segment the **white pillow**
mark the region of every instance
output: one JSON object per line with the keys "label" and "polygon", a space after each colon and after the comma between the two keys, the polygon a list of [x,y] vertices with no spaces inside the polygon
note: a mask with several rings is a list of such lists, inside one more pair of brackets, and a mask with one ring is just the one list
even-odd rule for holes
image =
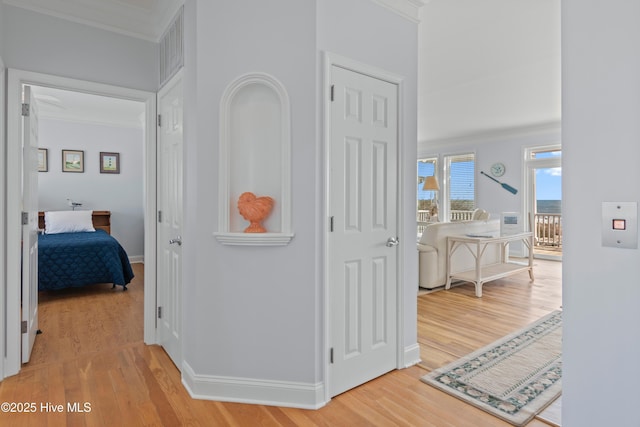
{"label": "white pillow", "polygon": [[94,232],[95,230],[92,223],[92,210],[84,210],[80,211],[55,211],[45,212],[45,234],[51,234],[77,232]]}

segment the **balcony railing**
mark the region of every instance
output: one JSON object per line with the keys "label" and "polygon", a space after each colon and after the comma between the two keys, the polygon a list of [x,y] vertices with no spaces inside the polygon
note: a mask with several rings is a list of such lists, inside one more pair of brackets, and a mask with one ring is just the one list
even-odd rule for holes
{"label": "balcony railing", "polygon": [[471,220],[472,219],[473,211],[463,210],[454,210],[450,211],[450,222]]}
{"label": "balcony railing", "polygon": [[562,218],[561,214],[550,214],[536,213],[534,216],[534,248],[555,251],[561,251],[562,245]]}
{"label": "balcony railing", "polygon": [[[431,222],[431,216],[429,210],[418,210],[417,213],[418,231],[418,235],[421,235],[428,223]],[[449,222],[451,222],[467,220],[471,220],[472,218],[473,211],[454,210],[450,212]]]}
{"label": "balcony railing", "polygon": [[418,209],[417,214],[418,236],[421,236],[423,232],[427,225],[430,221],[431,220],[430,211],[426,210],[419,210]]}

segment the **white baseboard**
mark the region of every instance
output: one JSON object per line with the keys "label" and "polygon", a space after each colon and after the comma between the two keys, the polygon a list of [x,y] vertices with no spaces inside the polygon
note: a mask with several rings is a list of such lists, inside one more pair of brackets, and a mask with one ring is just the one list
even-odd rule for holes
{"label": "white baseboard", "polygon": [[420,353],[420,348],[418,343],[405,347],[404,352],[404,368],[406,368],[417,364],[421,362]]}
{"label": "white baseboard", "polygon": [[184,362],[182,368],[182,382],[192,398],[197,399],[287,407],[307,409],[319,409],[328,403],[324,400],[325,391],[322,383],[315,384],[255,379],[199,375],[195,373],[188,363]]}
{"label": "white baseboard", "polygon": [[140,255],[136,256],[129,256],[129,259],[130,263],[144,263],[144,255]]}

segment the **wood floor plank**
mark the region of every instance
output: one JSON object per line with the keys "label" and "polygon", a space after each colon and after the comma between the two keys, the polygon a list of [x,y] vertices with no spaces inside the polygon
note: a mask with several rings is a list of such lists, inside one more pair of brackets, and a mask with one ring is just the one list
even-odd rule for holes
{"label": "wood floor plank", "polygon": [[[143,344],[143,265],[134,264],[135,279],[126,292],[103,285],[53,293],[41,293],[40,320],[43,333],[37,337],[31,361],[23,367],[21,373],[0,382],[0,402],[15,402],[90,403],[91,413],[0,413],[0,425],[23,426],[172,426],[362,426],[507,427],[507,423],[419,381],[421,376],[526,325],[561,306],[561,263],[535,260],[536,283],[530,284],[526,273],[484,284],[482,298],[475,298],[473,285],[464,284],[418,297],[418,340],[421,350],[422,365],[395,371],[333,398],[324,408],[312,410],[191,399],[182,384],[180,374],[162,348]],[[541,420],[533,420],[526,427],[550,427]]]}

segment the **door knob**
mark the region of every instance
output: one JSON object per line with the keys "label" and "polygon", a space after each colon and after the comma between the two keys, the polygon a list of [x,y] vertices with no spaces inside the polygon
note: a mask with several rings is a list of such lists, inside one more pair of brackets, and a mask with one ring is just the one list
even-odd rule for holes
{"label": "door knob", "polygon": [[399,240],[398,237],[391,237],[387,240],[386,245],[388,247],[393,247],[398,245],[399,244]]}
{"label": "door knob", "polygon": [[176,236],[178,237],[169,240],[169,244],[178,244],[180,247],[182,243],[181,236]]}

